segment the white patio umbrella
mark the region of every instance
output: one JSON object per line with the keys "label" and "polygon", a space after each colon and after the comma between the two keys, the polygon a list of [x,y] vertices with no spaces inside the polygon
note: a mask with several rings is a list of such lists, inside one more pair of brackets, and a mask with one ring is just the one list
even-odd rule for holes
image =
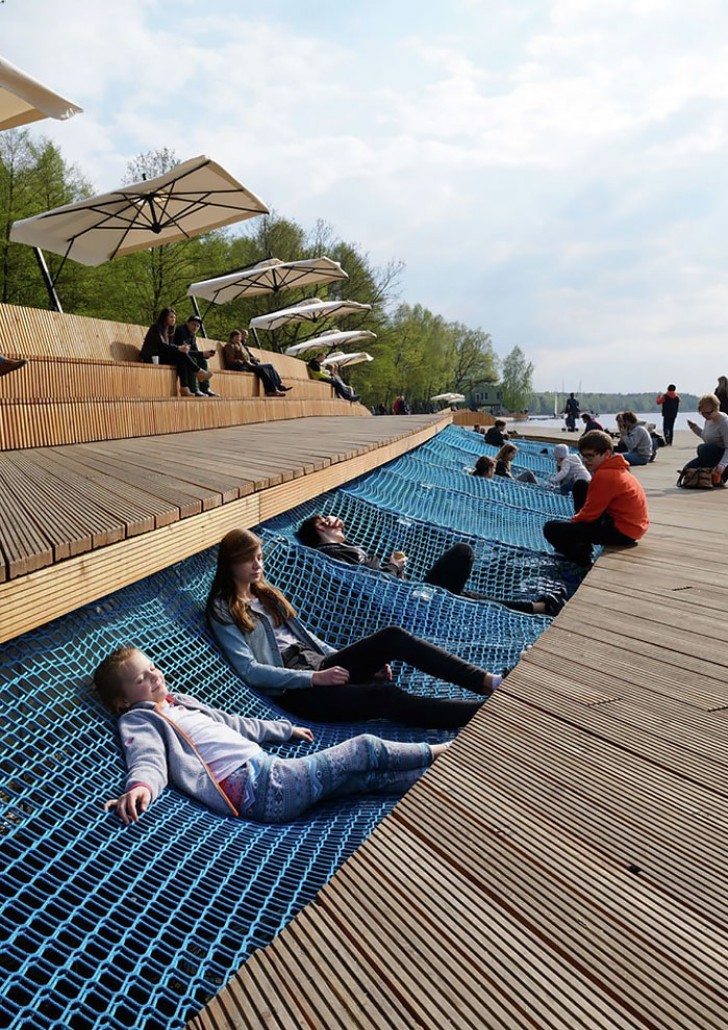
{"label": "white patio umbrella", "polygon": [[191,284],[187,291],[188,296],[205,299],[212,303],[222,304],[244,297],[262,294],[349,278],[339,264],[326,256],[317,258],[286,262],[276,258],[272,258],[240,271],[227,275]]}
{"label": "white patio umbrella", "polygon": [[14,223],[9,236],[12,241],[44,249],[91,266],[144,249],[188,238],[268,212],[267,206],[214,161],[204,155],[182,163],[163,175],[127,186]]}
{"label": "white patio umbrella", "polygon": [[341,367],[347,366],[364,362],[370,362],[374,360],[372,356],[365,352],[357,352],[347,354],[343,352],[336,352],[327,356],[321,363],[324,366],[335,364]]}
{"label": "white patio umbrella", "polygon": [[349,345],[357,341],[377,339],[376,334],[366,330],[336,331],[335,330],[310,338],[286,349],[285,354],[293,356],[311,350],[321,350]]}
{"label": "white patio umbrella", "polygon": [[444,402],[448,404],[455,404],[465,401],[465,396],[460,393],[449,392],[433,396],[429,399],[434,402]]}
{"label": "white patio umbrella", "polygon": [[316,297],[294,306],[277,310],[251,319],[250,324],[252,329],[274,330],[288,324],[307,321],[315,322],[323,319],[343,317],[350,314],[364,313],[371,310],[372,305],[345,300],[322,301]]}
{"label": "white patio umbrella", "polygon": [[50,117],[63,120],[83,111],[81,107],[51,90],[0,56],[0,130],[14,128]]}

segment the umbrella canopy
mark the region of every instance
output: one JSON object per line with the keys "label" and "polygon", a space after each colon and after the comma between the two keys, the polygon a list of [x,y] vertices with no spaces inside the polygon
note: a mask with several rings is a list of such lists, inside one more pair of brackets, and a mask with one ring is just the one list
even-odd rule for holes
{"label": "umbrella canopy", "polygon": [[370,362],[374,360],[372,356],[365,352],[357,352],[348,354],[341,352],[336,352],[327,356],[321,363],[324,367],[334,364],[340,367],[347,366],[364,362]]}
{"label": "umbrella canopy", "polygon": [[363,313],[371,310],[372,305],[345,300],[322,301],[316,297],[300,304],[290,307],[281,309],[252,319],[250,325],[252,329],[274,330],[291,323],[310,321],[314,322],[322,319],[343,317],[350,314]]}
{"label": "umbrella canopy", "polygon": [[465,397],[463,394],[450,392],[437,395],[430,398],[433,402],[441,401],[450,404],[460,403],[464,401]]}
{"label": "umbrella canopy", "polygon": [[318,258],[287,262],[274,257],[232,274],[191,284],[186,295],[201,298],[217,304],[227,303],[246,296],[251,296],[349,278],[339,264],[328,257],[323,256]]}
{"label": "umbrella canopy", "polygon": [[348,345],[357,341],[376,339],[376,334],[366,330],[353,330],[351,331],[331,331],[309,339],[286,349],[285,354],[293,356],[311,350],[321,350]]}
{"label": "umbrella canopy", "polygon": [[49,89],[4,59],[0,57],[0,130],[13,128],[50,117],[62,120],[82,112],[82,108]]}
{"label": "umbrella canopy", "polygon": [[266,205],[209,157],[201,156],[182,163],[163,175],[13,223],[10,240],[48,250],[91,266],[137,251],[196,236],[220,227],[268,212]]}

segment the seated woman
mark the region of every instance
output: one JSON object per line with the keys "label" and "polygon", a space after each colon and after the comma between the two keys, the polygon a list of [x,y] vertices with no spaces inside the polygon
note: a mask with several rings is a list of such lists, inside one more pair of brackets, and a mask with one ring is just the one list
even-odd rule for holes
{"label": "seated woman", "polygon": [[[174,337],[176,321],[176,311],[172,308],[163,308],[157,320],[148,330],[141,349],[140,360],[146,363],[155,363],[175,366],[181,395],[187,397],[200,396],[197,379],[198,367],[188,353],[188,348],[184,346],[179,347],[174,344]],[[152,361],[156,358],[157,362]]]}
{"label": "seated woman", "polygon": [[288,759],[266,753],[259,745],[265,742],[314,741],[309,727],[292,725],[288,720],[269,721],[240,716],[209,707],[188,694],[169,692],[163,673],[149,657],[134,647],[118,648],[101,663],[94,675],[95,688],[108,710],[119,716],[118,729],[127,768],[124,793],[105,802],[104,809],[114,809],[124,824],[135,823],[168,783],[219,814],[265,823],[283,823],[297,818],[322,799],[367,793],[400,794],[409,789],[449,744],[397,743],[365,733],[319,752]]}
{"label": "seated woman", "polygon": [[248,530],[232,530],[223,538],[219,549],[216,573],[207,599],[206,613],[209,627],[227,660],[246,683],[272,699],[286,711],[305,718],[326,722],[390,719],[411,726],[454,729],[466,724],[484,702],[440,699],[408,694],[393,683],[389,662],[400,659],[426,673],[488,697],[504,678],[487,672],[393,625],[337,651],[308,632],[283,594],[264,580],[261,540]]}
{"label": "seated woman", "polygon": [[310,378],[319,381],[325,382],[333,387],[337,395],[352,402],[356,402],[361,398],[336,374],[328,371],[321,363],[325,356],[323,350],[314,356],[307,364],[308,373]]}
{"label": "seated woman", "polygon": [[512,472],[511,464],[519,449],[513,443],[506,443],[501,448],[496,457],[495,475],[516,480],[521,482],[534,483],[538,482],[537,478],[531,470],[524,470],[515,477]]}
{"label": "seated woman", "polygon": [[[347,540],[343,521],[337,516],[317,514],[301,522],[295,534],[302,544],[348,564],[363,565],[376,571],[382,571],[401,579],[406,579],[405,570],[408,556],[397,550],[383,562]],[[475,600],[495,601],[512,610],[516,610],[526,614],[542,614],[555,615],[563,608],[564,598],[555,594],[543,594],[536,601],[502,600],[466,590],[466,585],[471,573],[475,558],[472,547],[465,543],[457,543],[445,551],[423,577],[425,583],[441,587],[456,595]]]}
{"label": "seated woman", "polygon": [[720,411],[720,399],[714,394],[704,394],[698,402],[698,413],[706,420],[702,430],[694,421],[688,419],[688,425],[692,432],[701,438],[703,442],[697,447],[697,457],[686,464],[685,468],[712,468],[716,477],[724,484],[728,478],[728,415]]}
{"label": "seated woman", "polygon": [[617,424],[620,432],[620,444],[617,449],[629,465],[638,466],[644,465],[652,461],[653,451],[653,442],[649,432],[638,420],[636,415],[630,411],[620,412],[616,417]]}
{"label": "seated woman", "polygon": [[292,387],[283,385],[280,376],[274,366],[270,363],[263,363],[250,352],[247,346],[248,331],[237,329],[230,333],[228,343],[224,344],[223,353],[226,370],[253,372],[260,381],[266,396],[284,396]]}

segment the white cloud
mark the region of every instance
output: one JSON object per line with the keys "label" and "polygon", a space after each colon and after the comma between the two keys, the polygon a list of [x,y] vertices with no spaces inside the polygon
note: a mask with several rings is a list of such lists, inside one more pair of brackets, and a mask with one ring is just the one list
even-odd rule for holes
{"label": "white cloud", "polygon": [[29,0],[0,8],[4,56],[86,107],[86,113],[64,124],[44,123],[33,131],[51,136],[100,190],[122,179],[127,161],[142,151],[168,146],[182,158],[208,152],[281,213],[308,226],[321,217],[382,262],[396,256],[408,263],[402,298],[493,332],[501,354],[519,344],[536,364],[536,381],[568,379],[577,367],[585,390],[614,376],[614,388],[643,389],[684,369],[684,389],[702,390],[719,370],[726,302],[724,169],[728,150],[727,9],[721,0],[630,0],[525,2],[490,10],[473,0],[454,0],[447,10],[413,3],[323,6],[309,9],[281,0],[262,13],[226,0],[209,0],[204,15],[192,0],[128,0],[118,6],[88,0]]}

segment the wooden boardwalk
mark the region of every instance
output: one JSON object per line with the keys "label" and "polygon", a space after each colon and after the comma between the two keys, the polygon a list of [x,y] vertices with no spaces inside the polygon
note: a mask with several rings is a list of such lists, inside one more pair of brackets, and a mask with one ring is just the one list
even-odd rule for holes
{"label": "wooden boardwalk", "polygon": [[269,946],[252,956],[224,990],[189,1025],[192,1030],[220,1028],[490,1028],[723,1030],[728,1024],[728,661],[725,643],[728,626],[728,491],[676,491],[674,470],[694,453],[694,437],[685,432],[655,463],[636,472],[648,492],[653,527],[637,549],[605,552],[579,591],[482,712],[308,907]]}
{"label": "wooden boardwalk", "polygon": [[364,418],[346,415],[295,419],[176,434],[0,452],[0,641],[12,638],[215,544],[230,528],[256,524],[366,472],[424,442],[449,424],[449,415]]}

